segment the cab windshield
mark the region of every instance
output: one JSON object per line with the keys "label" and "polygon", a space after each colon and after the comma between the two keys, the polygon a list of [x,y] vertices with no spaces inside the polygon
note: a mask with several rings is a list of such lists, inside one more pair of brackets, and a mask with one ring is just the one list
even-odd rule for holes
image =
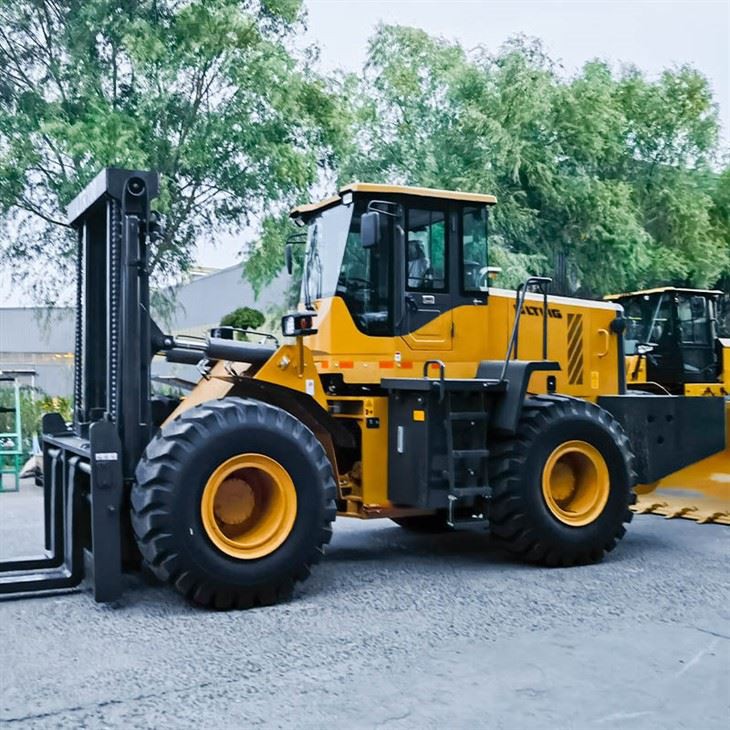
{"label": "cab windshield", "polygon": [[306,250],[304,260],[302,286],[302,299],[307,308],[312,308],[313,302],[319,299],[334,296],[342,259],[352,218],[353,206],[338,205],[324,211],[311,219],[308,225]]}
{"label": "cab windshield", "polygon": [[366,249],[362,247],[360,237],[360,221],[362,214],[366,211],[367,201],[360,199],[349,205],[340,204],[324,211],[309,221],[307,244],[304,262],[302,286],[302,300],[307,308],[312,308],[313,303],[319,299],[336,296],[343,299],[358,329],[369,335],[387,335],[390,329],[390,296],[391,291],[390,260],[391,253],[387,245]]}

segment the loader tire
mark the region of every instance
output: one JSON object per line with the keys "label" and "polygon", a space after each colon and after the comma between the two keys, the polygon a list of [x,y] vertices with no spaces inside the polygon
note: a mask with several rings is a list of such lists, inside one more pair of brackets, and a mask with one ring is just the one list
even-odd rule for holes
{"label": "loader tire", "polygon": [[589,402],[558,396],[536,396],[526,400],[516,436],[496,442],[492,449],[490,468],[493,496],[490,511],[491,530],[498,544],[529,562],[551,566],[569,566],[597,562],[613,549],[625,533],[624,524],[632,520],[631,506],[637,499],[632,490],[636,480],[630,444],[620,424],[605,410]]}
{"label": "loader tire", "polygon": [[332,533],[331,524],[335,517],[335,484],[331,464],[320,442],[304,424],[281,408],[253,400],[231,397],[194,406],[162,428],[148,446],[138,466],[131,496],[131,518],[138,546],[145,563],[157,578],[172,585],[195,604],[221,609],[244,608],[272,604],[290,597],[295,583],[307,578],[313,565],[319,561]]}
{"label": "loader tire", "polygon": [[395,518],[391,518],[393,522],[402,528],[410,532],[422,534],[435,534],[447,532],[453,529],[447,524],[447,517],[445,513],[439,512],[434,514],[410,516]]}

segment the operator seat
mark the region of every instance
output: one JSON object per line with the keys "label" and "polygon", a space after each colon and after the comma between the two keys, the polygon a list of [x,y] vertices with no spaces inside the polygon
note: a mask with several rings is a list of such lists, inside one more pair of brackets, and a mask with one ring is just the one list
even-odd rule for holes
{"label": "operator seat", "polygon": [[427,257],[422,243],[417,240],[408,240],[408,287],[417,289],[423,288],[426,275],[430,267],[430,263]]}

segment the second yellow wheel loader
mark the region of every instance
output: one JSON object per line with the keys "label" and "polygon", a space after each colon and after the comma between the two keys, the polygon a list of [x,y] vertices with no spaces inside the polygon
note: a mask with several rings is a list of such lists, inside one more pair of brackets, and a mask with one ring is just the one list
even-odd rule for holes
{"label": "second yellow wheel loader", "polygon": [[[719,336],[717,329],[717,303],[722,295],[722,291],[663,287],[605,297],[624,306],[627,328],[625,337],[627,385],[631,390],[643,393],[676,394],[706,398],[724,399],[726,410],[726,432],[730,434],[730,339]],[[639,499],[634,509],[639,512],[651,512],[670,517],[682,517],[702,522],[712,522],[730,525],[730,440],[724,451],[678,471],[655,483],[638,487]]]}
{"label": "second yellow wheel loader", "polygon": [[[489,288],[488,216],[495,199],[489,195],[355,183],[327,200],[294,209],[291,217],[306,229],[300,309],[282,318],[283,344],[236,342],[232,328],[218,328],[204,339],[182,338],[163,333],[148,314],[147,247],[160,229],[150,208],[159,184],[154,172],[105,169],[69,207],[69,222],[78,232],[74,421],[68,426],[54,413],[43,419],[46,555],[0,564],[0,593],[66,589],[88,576],[98,601],[116,600],[121,592],[121,572],[142,564],[197,604],[225,608],[265,605],[286,598],[322,556],[335,517],[390,518],[408,530],[473,529],[490,531],[501,546],[523,559],[550,567],[595,563],[616,546],[631,518],[635,483],[651,483],[724,448],[724,410],[719,399],[626,394],[623,335],[626,324],[620,305],[548,296],[549,280],[533,276],[516,292]],[[150,368],[154,355],[197,366],[201,379],[179,403],[151,395]]]}

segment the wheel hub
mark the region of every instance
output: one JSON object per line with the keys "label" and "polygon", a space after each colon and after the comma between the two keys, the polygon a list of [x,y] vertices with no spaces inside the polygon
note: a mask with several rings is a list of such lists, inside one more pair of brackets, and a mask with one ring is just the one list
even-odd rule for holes
{"label": "wheel hub", "polygon": [[217,521],[230,526],[243,524],[251,515],[255,505],[255,497],[251,485],[242,479],[234,478],[229,478],[222,482],[214,501],[214,513]]}
{"label": "wheel hub", "polygon": [[596,520],[602,512],[608,500],[610,484],[609,472],[604,458],[598,449],[585,441],[574,440],[559,445],[549,456],[544,466],[542,478],[542,491],[545,502],[549,510],[560,522],[575,527],[584,526]]}
{"label": "wheel hub", "polygon": [[221,464],[210,476],[203,490],[201,501],[201,516],[204,529],[212,543],[223,552],[232,557],[246,560],[264,557],[275,551],[288,537],[293,527],[297,512],[297,500],[295,487],[289,473],[275,460],[262,454],[246,453],[231,458]]}

